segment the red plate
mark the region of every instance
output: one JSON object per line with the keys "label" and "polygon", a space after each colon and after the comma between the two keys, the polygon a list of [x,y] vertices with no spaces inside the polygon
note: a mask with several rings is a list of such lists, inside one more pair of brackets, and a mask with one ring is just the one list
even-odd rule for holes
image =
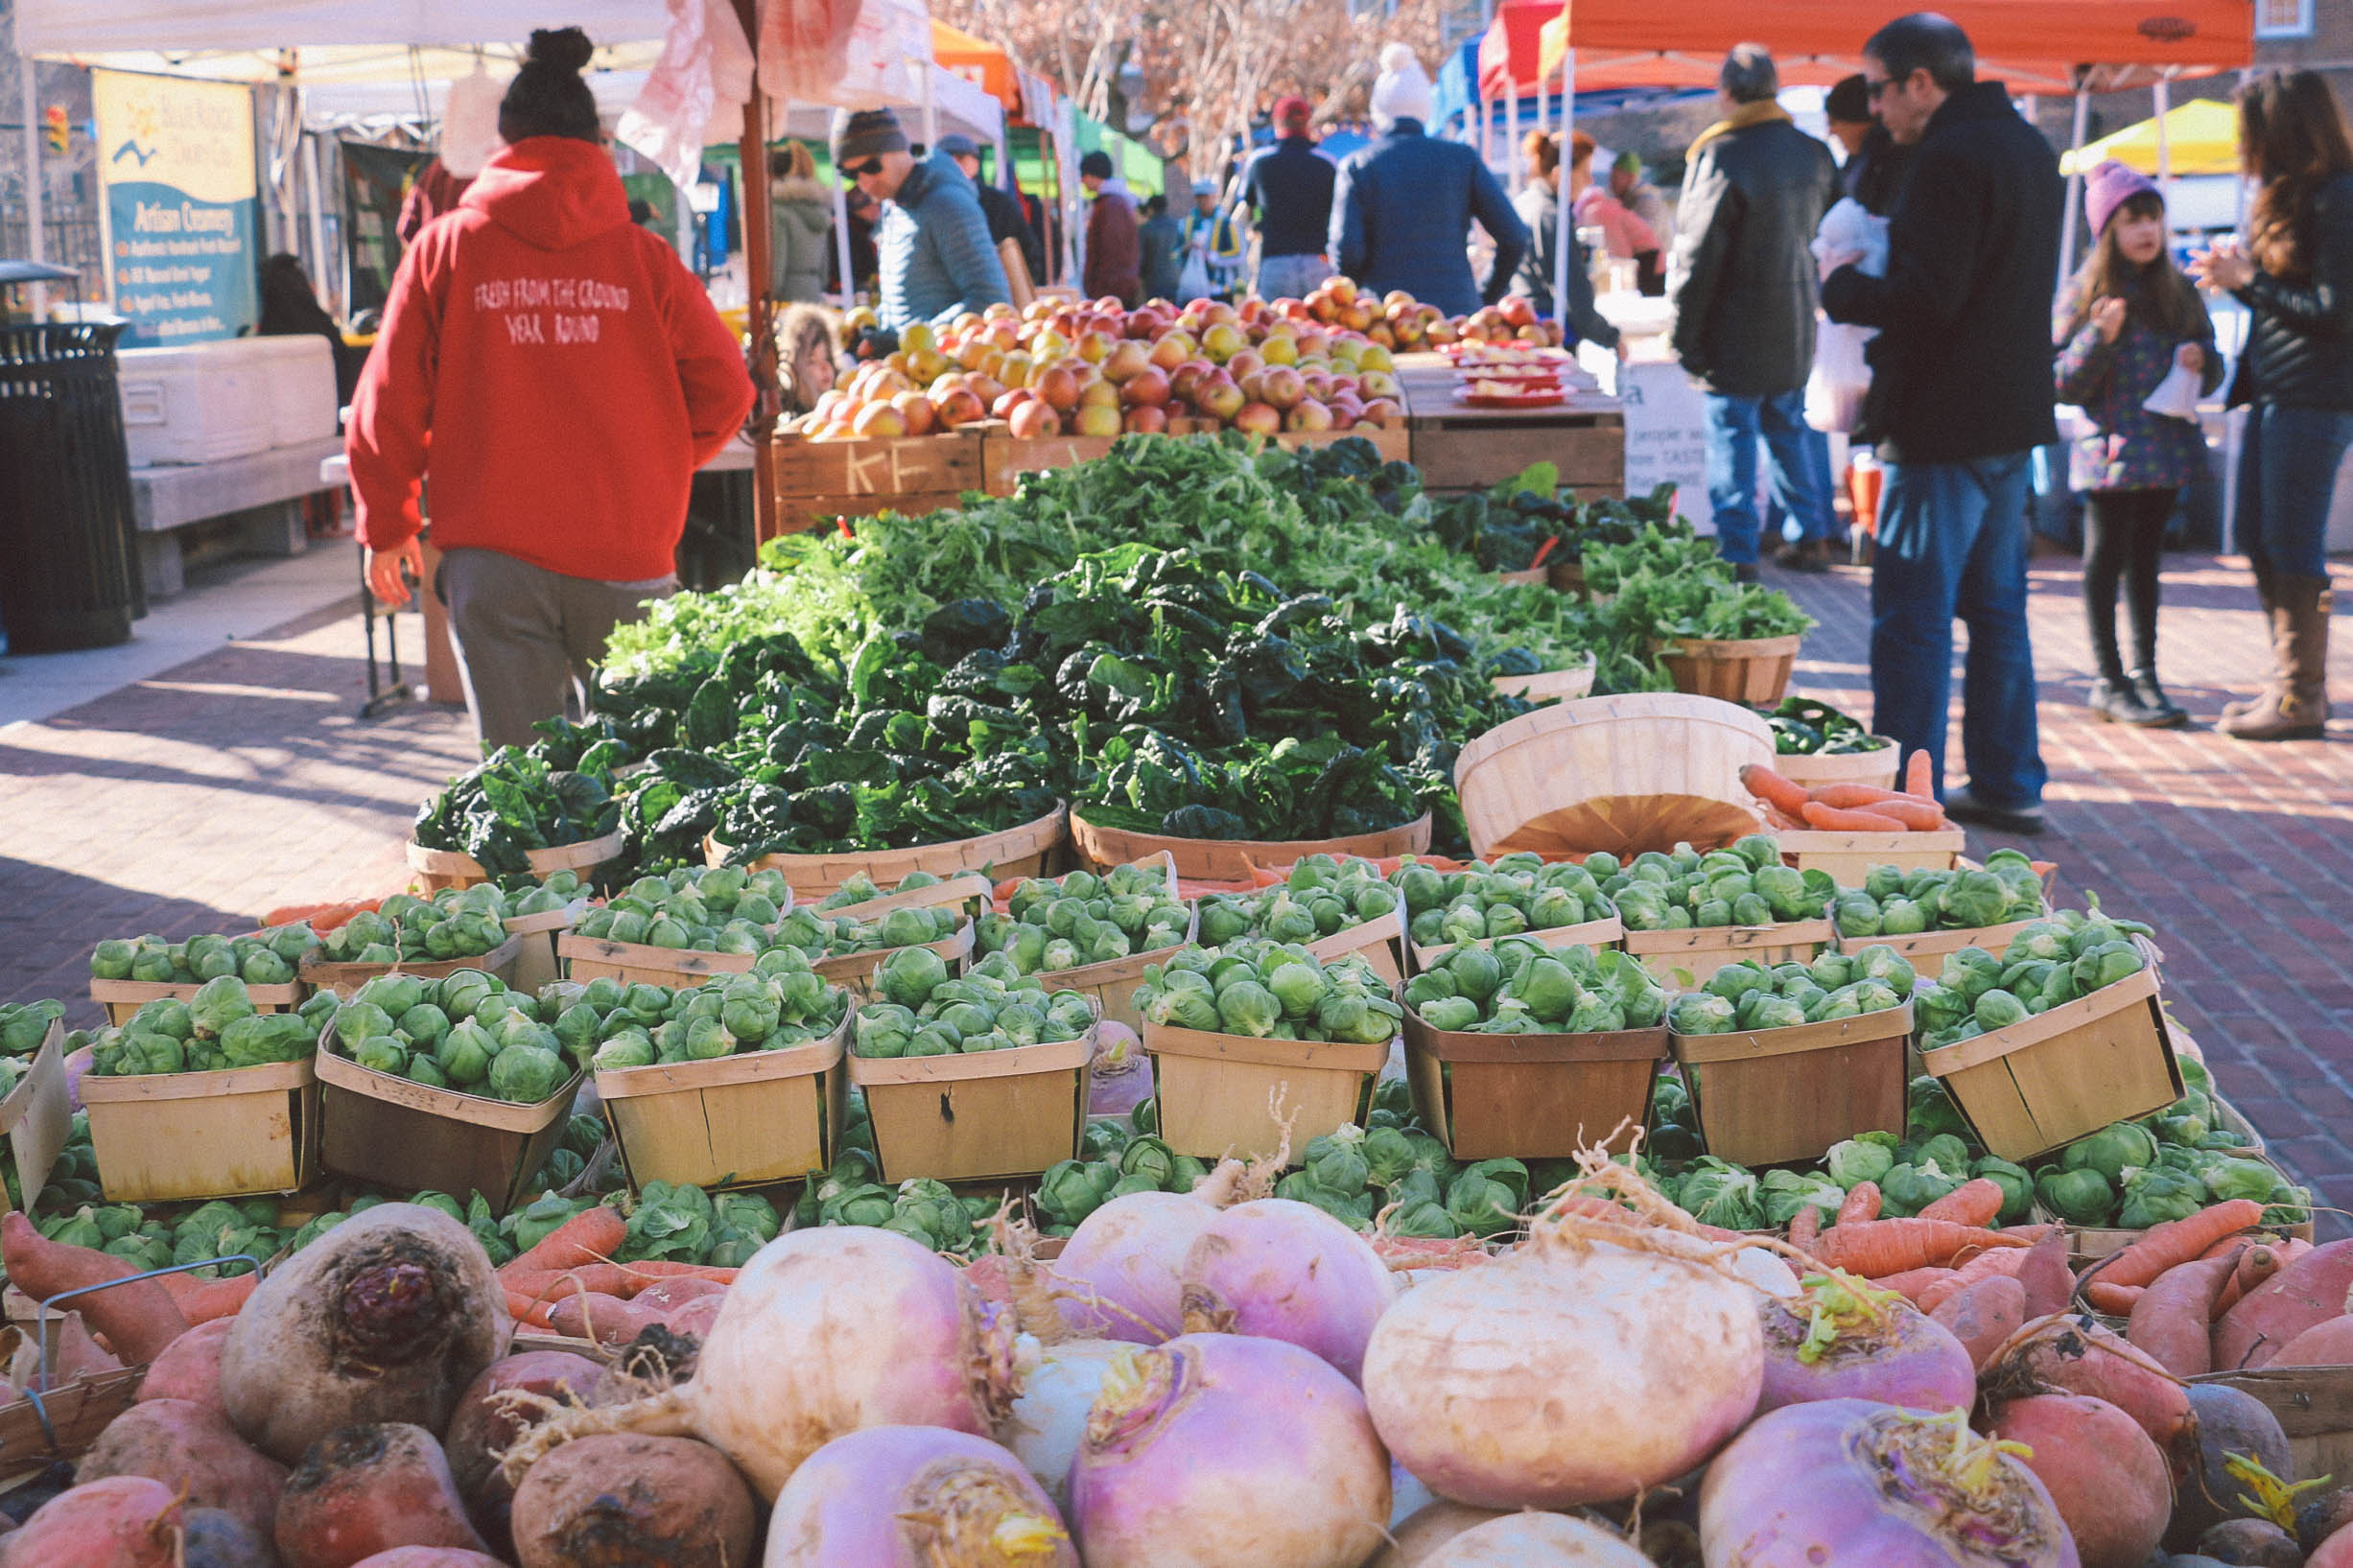
{"label": "red plate", "polygon": [[1461,388],[1455,392],[1453,402],[1468,408],[1493,410],[1515,410],[1537,409],[1560,406],[1565,402],[1565,395],[1556,386],[1546,389],[1512,394],[1476,394]]}

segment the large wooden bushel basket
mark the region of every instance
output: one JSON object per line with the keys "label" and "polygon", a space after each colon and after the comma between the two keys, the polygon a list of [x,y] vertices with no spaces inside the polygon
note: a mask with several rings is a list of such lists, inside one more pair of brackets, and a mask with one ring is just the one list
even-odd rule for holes
{"label": "large wooden bushel basket", "polygon": [[1657,645],[1657,653],[1680,692],[1713,697],[1756,708],[1776,706],[1784,698],[1801,638],[1795,634],[1770,638],[1729,640],[1668,638]]}
{"label": "large wooden bushel basket", "polygon": [[[920,871],[946,878],[967,871],[981,871],[998,880],[1021,877],[1052,875],[1057,869],[1067,833],[1068,808],[1057,806],[1054,810],[1026,824],[970,838],[897,850],[812,854],[765,854],[749,862],[749,869],[781,871],[797,898],[814,901],[832,894],[854,876],[862,873],[884,891],[893,888],[910,873]],[[713,835],[703,844],[707,865],[725,864],[730,848]]]}
{"label": "large wooden bushel basket", "polygon": [[1178,878],[1197,881],[1249,882],[1253,869],[1289,867],[1315,854],[1377,859],[1427,853],[1431,842],[1431,819],[1427,813],[1404,824],[1368,833],[1329,839],[1278,841],[1193,839],[1113,829],[1091,822],[1074,811],[1071,819],[1071,837],[1081,859],[1091,871],[1146,859],[1165,853],[1170,856]]}

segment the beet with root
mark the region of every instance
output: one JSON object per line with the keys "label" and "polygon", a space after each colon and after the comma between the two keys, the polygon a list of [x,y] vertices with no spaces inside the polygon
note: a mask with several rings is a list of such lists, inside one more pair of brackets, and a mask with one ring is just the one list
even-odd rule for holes
{"label": "beet with root", "polygon": [[2103,1399],[2072,1394],[2042,1394],[2011,1401],[1995,1410],[1990,1436],[2024,1443],[2033,1451],[2020,1461],[2042,1482],[2067,1526],[2084,1568],[2140,1568],[2163,1537],[2172,1505],[2172,1486],[2166,1458],[2131,1416]]}
{"label": "beet with root", "polygon": [[457,1488],[478,1529],[495,1549],[508,1545],[508,1515],[514,1489],[500,1471],[496,1456],[545,1415],[496,1399],[502,1392],[520,1390],[559,1401],[591,1407],[604,1399],[612,1379],[600,1365],[570,1352],[550,1350],[520,1353],[491,1364],[465,1391],[451,1420],[444,1448]]}
{"label": "beet with root", "polygon": [[343,1568],[398,1546],[456,1547],[486,1554],[486,1546],[468,1520],[441,1449],[430,1433],[413,1424],[392,1422],[355,1425],[338,1429],[312,1447],[291,1475],[276,1519],[275,1541],[287,1568]]}
{"label": "beet with root", "polygon": [[227,1511],[266,1540],[271,1535],[287,1478],[286,1467],[247,1446],[217,1410],[183,1399],[156,1399],[135,1404],[109,1424],[79,1464],[76,1478],[82,1484],[112,1476],[145,1476],[183,1492],[191,1509]]}
{"label": "beet with root", "polygon": [[0,1540],[0,1568],[179,1568],[178,1545],[186,1511],[175,1489],[147,1477],[116,1476],[77,1486],[43,1505],[15,1531]]}
{"label": "beet with root", "polygon": [[137,1400],[178,1399],[202,1405],[225,1416],[225,1405],[221,1385],[221,1366],[225,1341],[236,1321],[232,1318],[213,1321],[192,1328],[176,1339],[152,1362],[137,1393]]}
{"label": "beet with root", "polygon": [[736,1568],[751,1560],[755,1523],[753,1494],[732,1463],[718,1449],[688,1439],[633,1435],[600,1435],[576,1439],[534,1462],[515,1493],[511,1529],[520,1568]]}
{"label": "beet with root", "polygon": [[434,1208],[388,1203],[356,1214],[270,1275],[235,1320],[222,1353],[223,1391],[230,1420],[249,1442],[289,1463],[336,1428],[357,1423],[408,1422],[439,1435],[466,1386],[506,1349],[512,1328],[500,1285],[480,1242],[463,1226]]}
{"label": "beet with root", "polygon": [[2224,1384],[2200,1383],[2187,1388],[2196,1439],[2196,1463],[2179,1484],[2172,1525],[2165,1537],[2169,1549],[2188,1553],[2211,1528],[2226,1520],[2254,1516],[2257,1510],[2243,1499],[2255,1495],[2255,1489],[2244,1477],[2230,1472],[2233,1455],[2252,1460],[2284,1483],[2296,1480],[2285,1434],[2269,1409],[2253,1396]]}

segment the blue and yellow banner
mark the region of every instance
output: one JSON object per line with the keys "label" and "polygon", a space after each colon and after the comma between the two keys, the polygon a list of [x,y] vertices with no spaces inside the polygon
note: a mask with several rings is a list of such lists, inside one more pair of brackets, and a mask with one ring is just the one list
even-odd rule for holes
{"label": "blue and yellow banner", "polygon": [[258,210],[251,89],[239,85],[100,70],[91,73],[101,176],[106,195],[110,289],[116,311],[133,323],[123,339],[125,346],[154,346],[235,336],[258,318]]}

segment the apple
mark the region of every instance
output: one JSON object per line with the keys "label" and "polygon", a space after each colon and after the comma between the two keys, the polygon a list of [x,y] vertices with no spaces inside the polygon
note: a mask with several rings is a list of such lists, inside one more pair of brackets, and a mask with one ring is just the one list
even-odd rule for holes
{"label": "apple", "polygon": [[853,421],[852,429],[858,436],[869,438],[899,437],[908,433],[906,420],[897,408],[888,403],[872,403],[861,408]]}
{"label": "apple", "polygon": [[1148,354],[1149,363],[1165,372],[1172,374],[1194,356],[1196,348],[1194,341],[1188,335],[1176,331],[1170,331],[1156,339]]}
{"label": "apple", "polygon": [[1190,401],[1203,381],[1215,367],[1202,360],[1188,358],[1168,372],[1171,395]]}
{"label": "apple", "polygon": [[1367,371],[1357,376],[1355,385],[1359,395],[1367,401],[1378,398],[1401,399],[1401,387],[1393,374],[1383,371]]}
{"label": "apple", "polygon": [[1282,415],[1276,409],[1262,402],[1249,402],[1235,413],[1231,422],[1235,429],[1271,436],[1281,431]]}
{"label": "apple", "polygon": [[919,321],[906,326],[899,334],[899,346],[902,351],[911,355],[920,351],[931,351],[937,349],[937,332],[929,323]]}
{"label": "apple", "polygon": [[1069,411],[1077,406],[1082,388],[1077,375],[1059,362],[1046,367],[1037,374],[1034,385],[1041,400],[1056,411]]}
{"label": "apple", "polygon": [[1075,433],[1084,436],[1107,437],[1118,435],[1122,430],[1121,414],[1117,407],[1098,404],[1083,405],[1075,413],[1072,428]]}
{"label": "apple", "polygon": [[1266,363],[1261,352],[1254,349],[1245,349],[1225,362],[1224,369],[1237,380],[1266,367]]}
{"label": "apple", "polygon": [[1080,334],[1075,340],[1074,349],[1077,356],[1092,363],[1100,364],[1108,358],[1114,346],[1114,338],[1098,329],[1090,328]]}
{"label": "apple", "polygon": [[1008,419],[1015,409],[1037,401],[1036,394],[1030,389],[1024,387],[1007,389],[990,405],[990,412],[993,418]]}
{"label": "apple", "polygon": [[1299,372],[1286,366],[1272,366],[1264,372],[1260,386],[1260,399],[1279,410],[1287,410],[1300,403],[1306,393],[1306,384]]}
{"label": "apple", "polygon": [[1098,377],[1086,383],[1081,389],[1078,406],[1082,409],[1089,407],[1104,407],[1116,409],[1120,406],[1120,389],[1118,385]]}
{"label": "apple", "polygon": [[1358,299],[1358,290],[1353,280],[1345,274],[1336,274],[1322,285],[1335,302],[1345,306]]}
{"label": "apple", "polygon": [[1251,370],[1235,378],[1236,384],[1246,401],[1263,401],[1263,388],[1267,370]]}
{"label": "apple", "polygon": [[1300,358],[1300,346],[1292,337],[1281,333],[1270,333],[1259,347],[1259,354],[1267,364],[1296,365]]}
{"label": "apple", "polygon": [[1170,379],[1158,368],[1148,365],[1119,386],[1120,401],[1129,408],[1159,407],[1168,402],[1171,390]]}
{"label": "apple", "polygon": [[1101,373],[1106,380],[1116,385],[1124,384],[1152,366],[1149,350],[1141,341],[1131,339],[1117,341],[1101,362]]}
{"label": "apple", "polygon": [[971,387],[959,386],[935,396],[934,404],[941,425],[951,429],[985,418],[987,413],[987,406]]}
{"label": "apple", "polygon": [[1232,305],[1217,301],[1207,302],[1204,312],[1204,319],[1213,323],[1220,323],[1238,326],[1240,319],[1239,315]]}
{"label": "apple", "polygon": [[1165,410],[1158,406],[1140,406],[1128,410],[1120,422],[1122,430],[1129,433],[1158,433],[1166,432],[1170,421]]}
{"label": "apple", "polygon": [[1235,356],[1246,351],[1247,339],[1239,327],[1230,322],[1215,322],[1205,326],[1200,338],[1202,349],[1213,363],[1229,363]]}
{"label": "apple", "polygon": [[1418,303],[1409,292],[1400,289],[1389,291],[1383,297],[1381,302],[1385,312],[1393,312],[1413,308]]}
{"label": "apple", "polygon": [[1361,408],[1351,401],[1341,400],[1333,402],[1329,410],[1329,429],[1333,431],[1345,431],[1353,429],[1361,417]]}
{"label": "apple", "polygon": [[1287,411],[1284,421],[1284,429],[1296,432],[1319,432],[1330,430],[1332,423],[1330,412],[1324,403],[1311,398],[1300,401]]}
{"label": "apple", "polygon": [[1532,325],[1537,321],[1532,300],[1525,296],[1514,294],[1504,296],[1496,308],[1503,320],[1515,328]]}
{"label": "apple", "polygon": [[968,381],[969,389],[985,405],[992,403],[1008,389],[1006,386],[995,377],[976,372]]}
{"label": "apple", "polygon": [[1019,319],[1020,313],[1011,303],[1000,301],[985,307],[981,314],[983,318],[990,321],[1002,320],[1010,321]]}
{"label": "apple", "polygon": [[1401,406],[1393,400],[1385,398],[1377,398],[1367,402],[1358,417],[1358,423],[1382,428],[1386,428],[1398,420],[1401,412]]}
{"label": "apple", "polygon": [[1320,402],[1329,402],[1334,386],[1334,378],[1328,373],[1318,370],[1301,372],[1301,379],[1306,388],[1306,396]]}
{"label": "apple", "polygon": [[936,407],[925,394],[909,391],[897,394],[889,400],[889,406],[899,412],[910,436],[930,434],[941,423]]}
{"label": "apple", "polygon": [[1232,380],[1222,378],[1214,382],[1204,382],[1193,396],[1194,407],[1204,415],[1222,423],[1232,423],[1250,401]]}
{"label": "apple", "polygon": [[1545,328],[1542,324],[1531,322],[1518,328],[1515,336],[1521,341],[1540,346],[1549,346],[1550,340]]}
{"label": "apple", "polygon": [[1061,426],[1055,410],[1041,401],[1032,400],[1016,407],[1007,416],[1011,435],[1026,439],[1054,436],[1060,433]]}
{"label": "apple", "polygon": [[1245,325],[1257,324],[1267,314],[1269,308],[1265,302],[1255,295],[1248,295],[1237,303],[1236,309],[1239,319]]}
{"label": "apple", "polygon": [[1433,321],[1425,321],[1424,329],[1424,340],[1434,348],[1461,341],[1461,335],[1451,321],[1443,317]]}
{"label": "apple", "polygon": [[1024,387],[1029,386],[1034,378],[1037,366],[1034,359],[1027,353],[1017,350],[1005,355],[1003,362],[997,373],[997,379],[1009,387]]}
{"label": "apple", "polygon": [[1361,373],[1389,373],[1395,371],[1395,358],[1388,347],[1377,343],[1369,345],[1358,357],[1357,367]]}
{"label": "apple", "polygon": [[927,386],[950,371],[950,363],[945,356],[935,349],[929,348],[908,353],[906,374],[917,386]]}

